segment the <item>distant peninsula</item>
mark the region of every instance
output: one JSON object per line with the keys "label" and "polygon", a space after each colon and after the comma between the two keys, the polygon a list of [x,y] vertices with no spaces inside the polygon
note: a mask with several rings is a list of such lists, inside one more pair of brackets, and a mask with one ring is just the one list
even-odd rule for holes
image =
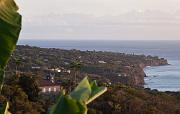
{"label": "distant peninsula", "polygon": [[81,79],[84,75],[88,75],[89,77],[96,78],[104,83],[115,84],[120,83],[132,86],[133,87],[143,87],[144,83],[144,78],[146,75],[143,69],[147,66],[153,66],[168,65],[168,61],[167,60],[163,58],[159,58],[158,56],[150,56],[131,54],[120,53],[101,51],[82,51],[74,49],[70,50],[59,49],[53,48],[44,48],[19,45],[16,49],[13,55],[9,64],[9,68],[12,70],[15,70],[15,60],[18,59],[21,61],[21,65],[18,66],[18,69],[22,72],[34,72],[35,67],[37,70],[39,67],[39,71],[43,71],[41,75],[45,75],[45,70],[50,69],[56,68],[54,69],[63,68],[69,70],[69,64],[73,62],[74,61],[79,61],[82,65],[80,72],[79,79]]}

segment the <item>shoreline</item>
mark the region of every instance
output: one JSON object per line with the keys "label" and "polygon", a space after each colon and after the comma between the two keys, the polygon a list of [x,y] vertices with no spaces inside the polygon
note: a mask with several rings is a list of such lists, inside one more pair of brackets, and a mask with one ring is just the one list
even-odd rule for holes
{"label": "shoreline", "polygon": [[143,79],[145,80],[144,89],[148,89],[157,91],[162,92],[166,92],[164,93],[168,92],[172,93],[176,92],[174,93],[180,93],[180,89],[179,91],[178,88],[154,88],[149,86],[153,86],[152,85],[147,83],[146,80],[149,81],[147,80],[152,80],[162,75],[156,75],[158,76],[153,75],[155,76],[151,75],[153,76],[148,76],[148,75],[145,71],[146,69],[147,71],[149,67],[151,71],[151,67],[152,68],[156,69],[156,67],[159,68],[173,65],[168,63],[167,65],[152,66],[148,66],[143,69],[146,74],[145,78]]}
{"label": "shoreline", "polygon": [[[129,85],[132,87],[137,87],[146,89],[148,89],[144,87],[145,85],[145,77],[147,76],[144,70],[145,68],[149,67],[153,67],[166,66],[170,65],[167,60],[163,58],[159,58],[151,56],[146,56],[131,54],[127,54],[118,52],[106,51],[83,51],[77,49],[73,49],[69,50],[68,49],[52,48],[42,48],[35,46],[19,45],[18,48],[19,51],[28,50],[34,51],[37,50],[41,50],[40,53],[43,54],[43,52],[46,56],[47,59],[49,57],[47,56],[52,56],[53,54],[58,55],[59,51],[60,51],[64,52],[60,54],[67,53],[68,53],[73,56],[68,59],[71,59],[76,56],[73,55],[79,53],[85,54],[85,53],[89,54],[87,55],[95,53],[97,55],[102,57],[99,58],[104,58],[104,54],[106,55],[107,53],[109,59],[106,60],[111,60],[112,57],[119,58],[117,55],[118,54],[120,54],[120,57],[124,55],[125,59],[130,58],[128,61],[128,65],[130,62],[130,66],[126,66],[119,68],[123,71],[123,75],[127,75],[124,77],[114,76],[114,73],[112,74],[108,72],[100,71],[97,71],[100,73],[94,72],[87,72],[93,77],[99,77],[104,78],[99,80],[106,80],[105,82],[111,83],[115,83],[113,84],[120,82],[120,83]],[[137,59],[139,61],[137,65],[134,64],[134,62],[133,57],[136,56],[134,57],[139,57],[141,58]],[[96,62],[95,64],[102,66],[104,64],[110,64],[106,61],[107,62],[102,61],[104,62],[100,64]],[[86,71],[84,68],[85,72],[89,70],[88,69],[89,65],[88,65]],[[97,70],[101,70],[97,67],[98,69],[94,68]],[[25,56],[26,54],[26,52],[22,52],[24,53]],[[84,60],[88,62],[87,59],[84,59]],[[33,57],[35,55],[29,55]],[[46,50],[48,53],[45,54]],[[90,63],[86,63],[84,64],[89,64]],[[145,58],[142,60],[140,59]],[[92,59],[91,62],[93,62]],[[118,61],[118,62],[122,63],[119,61]],[[93,66],[96,67],[96,66],[97,65]],[[104,69],[105,71],[104,67],[102,70]],[[118,57],[114,57],[116,56]],[[131,63],[132,61],[133,63]],[[151,89],[150,87],[149,89]],[[154,90],[153,88],[152,90]],[[51,53],[52,52],[54,53]],[[124,83],[125,82],[127,83]]]}
{"label": "shoreline", "polygon": [[[117,52],[107,51],[83,51],[76,49],[67,50],[69,49],[52,48],[42,48],[35,46],[22,45],[18,45],[16,50],[19,54],[17,55],[21,55],[25,56],[21,59],[28,59],[29,57],[39,59],[40,56],[42,59],[37,61],[49,67],[53,65],[58,63],[53,60],[54,59],[61,58],[59,62],[62,63],[66,63],[64,64],[60,64],[68,68],[67,64],[75,59],[80,57],[80,61],[85,65],[82,71],[86,73],[96,75],[105,78],[110,82],[115,84],[116,83],[121,83],[129,85],[133,87],[142,87],[144,88],[145,83],[145,79],[143,79],[147,76],[144,70],[145,68],[152,67],[165,66],[170,65],[166,59],[164,58],[160,58],[157,56],[143,55],[129,54]],[[37,55],[33,55],[32,53],[27,53],[26,50],[32,51],[37,53]],[[48,65],[46,61],[48,61],[48,58],[51,58],[51,61],[48,62],[49,63]],[[34,63],[32,64],[37,63],[36,60],[33,60],[29,59]],[[28,63],[23,63],[26,64]],[[112,67],[107,67],[110,66]]]}

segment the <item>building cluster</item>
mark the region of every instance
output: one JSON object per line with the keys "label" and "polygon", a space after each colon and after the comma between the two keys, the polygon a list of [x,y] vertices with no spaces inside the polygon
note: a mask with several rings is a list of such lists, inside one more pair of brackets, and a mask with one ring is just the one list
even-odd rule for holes
{"label": "building cluster", "polygon": [[47,74],[44,78],[40,80],[39,84],[41,91],[41,93],[59,93],[61,89],[61,87],[60,83],[55,80],[55,73],[61,73],[59,74],[63,73],[70,74],[71,72],[71,70],[68,70],[62,67],[58,68],[56,68],[46,69],[46,71],[48,75]]}

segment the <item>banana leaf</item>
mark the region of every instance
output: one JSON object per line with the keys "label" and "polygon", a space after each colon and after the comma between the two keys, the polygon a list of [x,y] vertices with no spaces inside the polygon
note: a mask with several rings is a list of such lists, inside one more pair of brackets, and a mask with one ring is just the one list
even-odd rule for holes
{"label": "banana leaf", "polygon": [[21,15],[17,12],[18,8],[14,1],[15,0],[0,0],[0,84],[2,84],[4,71],[6,65],[15,47],[18,40],[19,35],[21,28]]}
{"label": "banana leaf", "polygon": [[81,102],[77,101],[77,100],[72,98],[71,96],[63,94],[61,94],[57,101],[57,104],[53,106],[50,113],[48,114],[85,114],[87,113],[87,109],[86,105],[85,105]]}
{"label": "banana leaf", "polygon": [[55,104],[51,110],[50,114],[87,114],[87,104],[89,103],[101,95],[105,92],[106,92],[107,88],[105,87],[98,87],[96,81],[90,82],[89,81],[87,77],[85,77],[79,84],[75,89],[75,90],[70,93],[70,95],[65,95],[65,93],[61,94],[60,98],[58,99],[57,104]]}
{"label": "banana leaf", "polygon": [[91,86],[88,79],[87,78],[86,76],[79,84],[75,89],[73,92],[71,92],[70,96],[75,99],[79,101],[85,102],[88,101],[89,98],[91,94],[92,90],[91,91]]}
{"label": "banana leaf", "polygon": [[91,84],[91,90],[92,90],[89,98],[87,102],[86,100],[86,104],[88,104],[100,96],[107,91],[107,87],[99,87],[97,84],[96,80],[92,81],[94,82],[91,82],[90,86]]}
{"label": "banana leaf", "polygon": [[[21,15],[17,12],[18,8],[14,1],[15,0],[0,0],[0,85],[2,89],[3,80],[4,76],[4,70],[7,63],[15,47],[18,40],[19,35],[21,28]],[[1,103],[0,108],[0,114],[10,114],[8,111],[9,106],[8,102],[5,104]]]}

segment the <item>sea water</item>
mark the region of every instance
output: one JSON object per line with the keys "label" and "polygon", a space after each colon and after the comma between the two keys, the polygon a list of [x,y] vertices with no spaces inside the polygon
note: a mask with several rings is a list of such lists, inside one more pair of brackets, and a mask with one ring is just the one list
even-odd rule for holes
{"label": "sea water", "polygon": [[147,75],[147,77],[145,77],[145,84],[146,82],[145,87],[147,88],[156,89],[162,91],[180,91],[180,61],[176,60],[171,60],[169,61],[170,65],[164,66],[148,67],[144,69]]}
{"label": "sea water", "polygon": [[90,50],[105,51],[109,51],[125,53],[130,53],[150,55],[162,57],[168,59],[168,61],[170,65],[162,66],[150,67],[146,67],[144,70],[147,76],[146,78],[145,76],[145,88],[158,89],[156,90],[163,91],[180,91],[180,41],[109,41],[97,41],[89,40],[91,41],[83,40],[70,41],[66,40],[20,40],[17,44],[26,45],[37,46],[47,48],[54,48],[69,49]]}

